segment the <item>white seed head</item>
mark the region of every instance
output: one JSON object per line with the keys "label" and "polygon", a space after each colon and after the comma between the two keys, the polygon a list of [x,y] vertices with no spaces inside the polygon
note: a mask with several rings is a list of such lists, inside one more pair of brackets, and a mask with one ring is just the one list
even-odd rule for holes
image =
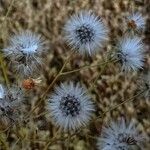
{"label": "white seed head", "polygon": [[1,100],[4,96],[4,89],[2,85],[0,83],[0,98]]}
{"label": "white seed head", "polygon": [[50,114],[50,116],[52,120],[57,126],[61,128],[65,131],[69,131],[73,130],[73,131],[87,124],[91,118],[92,114],[94,110],[94,106],[92,102],[90,97],[88,96],[86,92],[88,91],[82,87],[81,87],[79,83],[77,84],[75,84],[71,82],[67,83],[63,83],[58,87],[55,89],[55,93],[50,97],[47,106],[47,108]]}
{"label": "white seed head", "polygon": [[116,54],[117,58],[120,62],[122,66],[122,70],[127,72],[132,70],[135,71],[143,67],[144,63],[144,46],[142,42],[141,38],[134,36],[136,37],[132,37],[128,36],[123,38],[118,42],[117,48],[117,52]]}
{"label": "white seed head", "polygon": [[100,150],[131,150],[131,147],[136,146],[140,147],[144,139],[142,135],[140,135],[136,128],[134,123],[132,122],[131,121],[128,125],[123,118],[117,122],[111,122],[109,126],[106,127],[106,125],[102,130],[101,137],[98,138],[98,144],[97,142],[98,148]]}
{"label": "white seed head", "polygon": [[93,54],[102,48],[103,44],[103,43],[107,38],[108,31],[101,19],[100,19],[94,14],[90,12],[84,11],[72,16],[68,22],[66,24],[64,28],[65,36],[65,38],[69,45],[74,49],[79,51],[79,53],[83,54],[87,54],[91,55]]}
{"label": "white seed head", "polygon": [[30,31],[25,31],[11,37],[9,42],[9,46],[7,48],[3,49],[5,56],[9,57],[11,61],[13,64],[14,69],[20,73],[20,75],[26,76],[30,75],[34,72],[38,70],[39,71],[38,69],[41,65],[42,64],[41,57],[42,53],[47,51],[45,50],[47,49],[46,44],[44,40],[40,35],[33,33]]}
{"label": "white seed head", "polygon": [[144,97],[146,98],[150,98],[150,72],[147,73],[142,75],[138,81],[138,86],[140,91],[143,92]]}
{"label": "white seed head", "polygon": [[20,115],[19,113],[21,108],[21,105],[24,99],[23,96],[22,90],[20,88],[14,87],[13,87],[9,89],[4,88],[2,87],[4,86],[0,85],[3,89],[3,95],[0,99],[0,117],[2,121],[3,117],[7,118],[10,121],[8,122],[13,122],[18,120]]}
{"label": "white seed head", "polygon": [[139,12],[135,12],[137,13],[134,13],[127,17],[127,21],[128,27],[133,29],[136,30],[143,30],[145,27],[145,19]]}

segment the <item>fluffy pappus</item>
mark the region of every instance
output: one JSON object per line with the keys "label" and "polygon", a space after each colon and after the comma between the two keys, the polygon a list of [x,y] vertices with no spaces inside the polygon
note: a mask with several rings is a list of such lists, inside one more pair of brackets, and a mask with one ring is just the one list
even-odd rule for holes
{"label": "fluffy pappus", "polygon": [[139,134],[138,130],[137,130],[133,121],[129,122],[131,123],[126,123],[124,119],[122,118],[116,122],[112,122],[107,126],[103,127],[101,135],[98,139],[97,145],[99,150],[128,150],[135,146],[141,147],[142,144],[144,139],[143,135]]}
{"label": "fluffy pappus", "polygon": [[73,49],[78,50],[78,52],[82,54],[86,54],[90,55],[90,56],[94,54],[103,47],[104,40],[105,41],[106,41],[108,37],[108,30],[107,28],[99,17],[89,11],[82,11],[77,14],[73,15],[67,22],[64,27],[65,39],[67,42]]}
{"label": "fluffy pappus", "polygon": [[126,20],[128,28],[135,30],[143,30],[145,27],[145,18],[142,16],[143,15],[138,12],[137,12],[135,13],[134,13],[128,16]]}
{"label": "fluffy pappus", "polygon": [[142,68],[144,64],[144,46],[142,42],[142,39],[136,36],[132,37],[130,36],[126,36],[119,40],[118,44],[116,48],[117,49],[116,56],[117,60],[121,63],[122,67],[122,70],[127,72],[130,71],[137,71],[137,70]]}
{"label": "fluffy pappus", "polygon": [[139,79],[138,82],[138,86],[140,91],[143,92],[144,97],[149,99],[150,97],[150,72],[147,73],[143,74],[142,74]]}
{"label": "fluffy pappus", "polygon": [[9,123],[14,122],[18,120],[19,120],[20,115],[19,112],[20,114],[21,105],[24,99],[23,95],[23,91],[20,88],[16,87],[15,86],[9,89],[5,88],[1,85],[0,86],[0,118],[1,118],[0,120],[3,120],[3,118],[6,118]]}
{"label": "fluffy pappus", "polygon": [[62,84],[58,87],[56,87],[55,91],[51,97],[49,99],[47,105],[47,109],[49,113],[49,115],[55,125],[59,127],[65,131],[74,131],[77,129],[78,129],[83,126],[87,125],[91,118],[92,114],[95,109],[90,97],[87,93],[87,90],[80,85],[79,83],[75,84],[72,82],[68,82],[70,83],[60,83]]}
{"label": "fluffy pappus", "polygon": [[46,42],[41,35],[36,34],[30,31],[23,31],[11,37],[9,41],[9,45],[7,48],[3,49],[4,52],[6,57],[8,57],[11,61],[13,65],[12,65],[15,69],[18,73],[19,72],[21,76],[28,76],[32,74],[34,71],[34,73],[38,71],[42,64],[42,62],[41,55],[46,52],[47,48],[47,46]]}
{"label": "fluffy pappus", "polygon": [[31,78],[25,79],[22,81],[22,88],[27,89],[25,90],[30,90],[35,88],[36,86],[40,86],[42,81],[40,77],[35,79]]}

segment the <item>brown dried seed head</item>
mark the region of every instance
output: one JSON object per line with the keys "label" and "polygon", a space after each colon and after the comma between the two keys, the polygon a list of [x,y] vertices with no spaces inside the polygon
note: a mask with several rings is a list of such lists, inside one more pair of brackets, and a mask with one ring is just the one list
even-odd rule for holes
{"label": "brown dried seed head", "polygon": [[132,20],[128,22],[128,27],[131,28],[135,29],[137,26],[134,20]]}
{"label": "brown dried seed head", "polygon": [[34,88],[35,86],[35,81],[33,79],[29,78],[30,79],[25,79],[22,83],[22,87],[25,89],[29,90]]}

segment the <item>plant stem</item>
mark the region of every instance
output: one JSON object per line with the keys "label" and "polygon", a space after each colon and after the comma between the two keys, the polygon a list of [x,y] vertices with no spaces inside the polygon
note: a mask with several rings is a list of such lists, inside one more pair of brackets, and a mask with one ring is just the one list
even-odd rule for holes
{"label": "plant stem", "polygon": [[3,74],[7,87],[9,87],[9,81],[7,75],[7,73],[5,72],[7,72],[6,69],[6,68],[3,62],[3,57],[1,53],[0,54],[0,61],[1,67]]}
{"label": "plant stem", "polygon": [[[7,71],[6,67],[3,62],[3,57],[1,53],[0,54],[0,62],[2,70],[4,77],[7,87],[9,87],[9,81],[7,75],[7,74],[6,71],[7,73],[6,69]],[[8,16],[10,12],[12,7],[15,0],[12,0],[8,9],[4,18],[4,19],[2,23],[2,28],[4,26],[5,22],[6,21]]]}
{"label": "plant stem", "polygon": [[5,16],[5,20],[4,21],[6,20],[10,12],[13,5],[15,1],[16,0],[12,0],[9,7]]}
{"label": "plant stem", "polygon": [[94,65],[89,66],[91,65],[86,65],[81,67],[77,69],[76,69],[69,71],[63,72],[59,75],[67,75],[72,73],[79,72],[79,71],[91,68],[98,67],[102,65],[104,65],[114,61],[115,60],[111,61],[113,60],[108,60],[108,61]]}
{"label": "plant stem", "polygon": [[143,91],[140,92],[132,97],[124,101],[119,104],[115,104],[117,105],[111,107],[107,110],[100,116],[96,119],[96,120],[100,118],[104,118],[102,117],[105,116],[107,113],[112,111],[116,109],[122,105],[128,102],[135,100],[135,98],[136,98],[145,92]]}
{"label": "plant stem", "polygon": [[15,150],[15,148],[18,143],[18,142],[22,139],[18,138],[12,147],[12,150]]}
{"label": "plant stem", "polygon": [[111,62],[112,61],[106,61],[106,62],[101,68],[101,69],[96,78],[90,87],[88,91],[91,91],[94,87],[98,79],[103,72],[107,65],[107,64]]}
{"label": "plant stem", "polygon": [[69,133],[68,136],[66,143],[67,145],[66,146],[66,150],[69,150],[71,141],[71,135]]}
{"label": "plant stem", "polygon": [[70,59],[72,55],[74,52],[72,51],[71,53],[64,63],[62,67],[56,76],[46,90],[41,97],[39,101],[35,107],[31,110],[27,116],[28,118],[32,113],[32,111],[33,113],[36,109],[41,103],[45,97],[47,93],[52,87],[56,81],[60,76],[66,65]]}

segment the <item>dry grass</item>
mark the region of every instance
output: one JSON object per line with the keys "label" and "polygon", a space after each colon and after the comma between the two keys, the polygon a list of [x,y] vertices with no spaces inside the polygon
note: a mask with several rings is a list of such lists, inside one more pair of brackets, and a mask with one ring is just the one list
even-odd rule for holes
{"label": "dry grass", "polygon": [[[65,69],[67,71],[88,64],[94,65],[105,60],[106,52],[112,49],[111,45],[113,40],[119,38],[123,34],[119,24],[122,24],[121,18],[133,10],[138,10],[148,17],[148,12],[150,15],[150,4],[149,0],[142,1],[138,2],[125,0],[15,0],[8,16],[4,23],[3,22],[9,6],[12,0],[0,0],[0,44],[1,48],[7,45],[7,42],[10,35],[24,29],[29,29],[33,31],[41,33],[49,42],[50,48],[47,56],[45,56],[45,65],[43,69],[43,73],[41,76],[42,81],[41,85],[30,91],[25,92],[30,96],[28,101],[29,105],[26,109],[29,111],[34,108],[39,98],[44,92],[52,81],[62,66],[66,58],[69,54],[70,48],[64,43],[63,39],[62,28],[66,20],[75,12],[77,12],[82,9],[91,9],[103,18],[110,29],[110,40],[108,45],[104,49],[104,53],[98,54],[93,58],[84,57],[84,58],[77,54],[72,56],[71,60],[67,65]],[[102,119],[95,121],[90,124],[89,129],[85,128],[78,132],[69,139],[67,134],[63,133],[53,126],[45,116],[45,109],[44,108],[45,102],[43,101],[39,107],[33,112],[28,121],[12,127],[0,134],[0,149],[21,150],[42,150],[46,149],[53,150],[67,150],[67,148],[71,150],[96,150],[96,141],[95,139],[100,132],[102,124]],[[127,99],[135,94],[137,89],[137,80],[141,71],[137,74],[130,74],[125,77],[123,73],[120,73],[120,67],[116,64],[109,64],[107,67],[102,73],[96,82],[94,88],[91,93],[97,106],[95,117],[106,111],[111,106],[118,104],[123,100]],[[146,100],[142,97],[138,97],[134,102],[127,103],[113,111],[107,113],[103,122],[104,124],[113,118],[115,119],[121,116],[127,117],[127,120],[133,119],[138,122],[138,128],[146,133],[147,136],[150,136],[150,119],[149,115],[150,101]],[[60,77],[55,84],[58,84],[63,81],[68,80],[72,80],[79,81],[89,88],[101,70],[100,66],[96,68],[88,69],[65,76]],[[20,85],[22,81],[18,79],[11,71],[11,68],[8,67],[7,74],[11,84],[16,83]],[[144,41],[148,46],[150,39],[150,18],[147,21],[147,28]],[[149,67],[147,67],[150,62],[149,55],[147,55],[146,67],[144,69],[145,72]],[[1,71],[0,76],[1,83],[4,83],[4,79]],[[149,150],[150,146],[147,142],[144,150]],[[9,66],[9,61],[5,61],[6,66]],[[52,89],[48,92],[51,93]]]}

